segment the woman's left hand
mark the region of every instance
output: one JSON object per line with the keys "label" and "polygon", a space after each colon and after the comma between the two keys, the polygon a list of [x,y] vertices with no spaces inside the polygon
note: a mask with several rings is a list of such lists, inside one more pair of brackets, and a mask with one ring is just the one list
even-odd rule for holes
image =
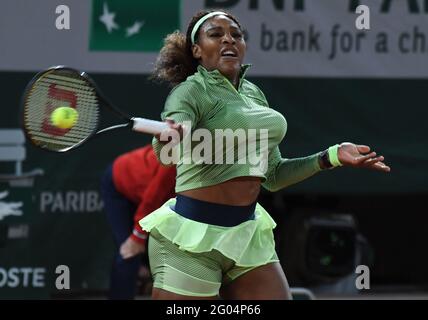
{"label": "woman's left hand", "polygon": [[377,170],[385,172],[389,172],[391,170],[389,166],[385,165],[383,156],[377,156],[375,152],[370,152],[370,147],[365,145],[356,145],[352,143],[347,142],[341,143],[338,149],[338,158],[341,163],[345,166],[360,168],[365,168]]}

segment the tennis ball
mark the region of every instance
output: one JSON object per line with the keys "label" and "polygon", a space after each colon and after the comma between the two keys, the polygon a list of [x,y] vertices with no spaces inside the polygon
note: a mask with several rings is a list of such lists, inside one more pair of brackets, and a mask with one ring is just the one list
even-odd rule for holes
{"label": "tennis ball", "polygon": [[51,121],[53,125],[59,128],[64,129],[68,129],[75,125],[78,119],[78,113],[76,109],[75,108],[67,107],[58,107],[52,112],[51,117]]}

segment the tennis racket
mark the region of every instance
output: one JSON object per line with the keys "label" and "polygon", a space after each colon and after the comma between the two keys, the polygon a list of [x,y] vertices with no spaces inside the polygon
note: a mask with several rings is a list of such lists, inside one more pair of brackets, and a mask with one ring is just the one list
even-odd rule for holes
{"label": "tennis racket", "polygon": [[[148,119],[129,116],[114,106],[107,100],[87,73],[63,66],[55,66],[39,73],[28,84],[23,95],[21,104],[23,120],[23,129],[29,141],[36,146],[43,149],[56,152],[65,152],[76,148],[80,146],[91,138],[105,132],[122,128],[130,128],[135,131],[155,135],[169,127],[166,123]],[[68,128],[60,128],[52,122],[51,115],[58,107],[74,108],[73,112],[78,115],[72,126]],[[107,109],[117,117],[118,123],[109,127],[100,128],[101,111]]]}

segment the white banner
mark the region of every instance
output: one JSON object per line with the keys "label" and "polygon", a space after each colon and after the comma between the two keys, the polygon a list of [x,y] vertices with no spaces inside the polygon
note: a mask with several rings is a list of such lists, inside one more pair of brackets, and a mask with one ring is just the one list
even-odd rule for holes
{"label": "white banner", "polygon": [[[236,15],[248,33],[248,50],[245,62],[254,64],[249,75],[258,76],[337,77],[423,78],[428,76],[428,1],[422,0],[221,0],[182,0],[180,6],[181,28],[184,32],[190,17],[200,9],[222,7]],[[163,17],[141,11],[140,19],[133,17],[126,20],[123,11],[114,0],[71,1],[49,0],[38,1],[24,0],[3,0],[0,4],[0,71],[37,71],[53,65],[63,64],[90,72],[149,73],[158,53],[150,46],[140,49],[136,46],[127,48],[124,40],[133,39],[142,30],[147,33],[141,33],[143,40],[156,32],[150,19]],[[108,46],[94,38],[94,28],[105,29],[107,35],[123,32],[123,41],[118,45]],[[370,10],[370,30],[358,30],[355,23],[360,14],[355,13],[356,4],[366,5]],[[57,20],[61,14],[55,11],[62,4],[69,8],[69,29],[58,29]],[[158,7],[160,16],[165,11],[161,0],[153,0],[149,7]],[[122,5],[131,6],[134,1],[122,0]],[[112,18],[109,26],[103,16]],[[127,25],[119,22],[126,21]]]}
{"label": "white banner", "polygon": [[[261,76],[349,77],[428,77],[428,7],[428,1],[420,0],[368,0],[364,1],[346,0],[291,0],[277,1],[273,0],[253,1],[222,0],[205,2],[229,4],[237,3],[227,8],[236,15],[249,33],[247,61],[254,64],[253,74]],[[370,30],[357,30],[356,21],[359,15],[355,13],[355,4],[366,5],[370,11]],[[194,1],[184,1],[184,20],[188,21],[196,8]]]}

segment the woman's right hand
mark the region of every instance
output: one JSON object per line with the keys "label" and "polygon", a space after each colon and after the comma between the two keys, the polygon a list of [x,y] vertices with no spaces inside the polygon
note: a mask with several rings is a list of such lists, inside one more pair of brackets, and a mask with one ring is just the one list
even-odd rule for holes
{"label": "woman's right hand", "polygon": [[[156,139],[160,142],[164,144],[173,141],[174,143],[175,144],[181,141],[183,134],[184,129],[182,124],[178,123],[175,123],[175,121],[171,119],[165,119],[165,121],[169,126],[169,128],[165,129],[159,134],[155,135]],[[166,138],[161,140],[161,137],[166,137]]]}

